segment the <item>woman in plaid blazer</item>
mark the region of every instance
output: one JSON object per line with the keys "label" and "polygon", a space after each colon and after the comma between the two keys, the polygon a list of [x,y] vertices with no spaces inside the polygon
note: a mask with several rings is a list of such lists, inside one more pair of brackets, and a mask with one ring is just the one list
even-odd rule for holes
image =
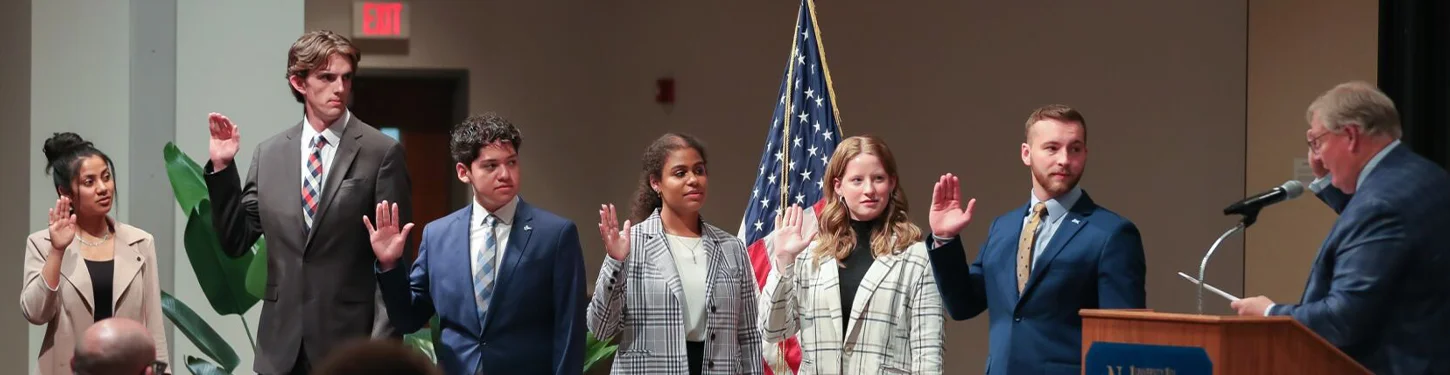
{"label": "woman in plaid blazer", "polygon": [[[822,181],[830,186],[823,190],[825,203],[816,233],[803,230],[810,214],[795,206],[786,210],[772,242],[772,267],[760,305],[765,340],[775,344],[799,333],[802,356],[798,374],[942,374],[944,312],[934,279],[920,229],[908,220],[906,195],[899,189],[896,164],[884,141],[871,136],[858,136],[843,140],[831,157]],[[820,241],[811,242],[818,232]]]}
{"label": "woman in plaid blazer", "polygon": [[741,239],[703,221],[699,213],[708,188],[705,151],[699,141],[688,135],[670,133],[656,140],[644,154],[640,186],[632,212],[636,226],[625,220],[621,231],[613,205],[601,206],[599,228],[608,253],[598,277],[595,293],[588,307],[588,327],[602,341],[622,334],[612,369],[612,374],[762,374],[762,345],[756,319],[756,289],[751,264]]}

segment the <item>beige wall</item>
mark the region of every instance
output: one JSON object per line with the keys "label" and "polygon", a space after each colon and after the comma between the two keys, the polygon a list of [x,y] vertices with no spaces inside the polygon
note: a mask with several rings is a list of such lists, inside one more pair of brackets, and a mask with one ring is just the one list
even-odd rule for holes
{"label": "beige wall", "polygon": [[[847,134],[877,133],[895,145],[917,222],[924,224],[930,180],[944,171],[964,175],[967,194],[980,198],[978,223],[964,232],[969,243],[982,241],[988,219],[1024,202],[1029,184],[1016,156],[1022,119],[1033,107],[1052,101],[1084,109],[1091,126],[1092,161],[1084,185],[1095,199],[1140,224],[1148,247],[1150,308],[1169,311],[1192,311],[1192,289],[1172,274],[1192,269],[1210,241],[1234,221],[1215,214],[1244,193],[1263,190],[1292,177],[1292,159],[1302,156],[1303,108],[1316,94],[1342,80],[1375,78],[1376,5],[1368,1],[1257,0],[1174,2],[1139,0],[1091,4],[1072,2],[919,2],[892,7],[869,1],[822,1],[819,15]],[[730,231],[735,231],[788,51],[795,2],[492,2],[453,0],[413,0],[413,38],[405,55],[366,54],[362,67],[461,68],[470,70],[470,111],[495,110],[515,120],[526,131],[526,198],[578,222],[592,270],[601,259],[592,229],[594,206],[605,201],[626,204],[634,186],[639,151],[661,131],[695,132],[711,145],[713,181],[709,220]],[[1311,261],[1334,215],[1309,197],[1267,210],[1247,235],[1247,263],[1240,240],[1231,241],[1213,263],[1210,281],[1229,291],[1268,295],[1284,303],[1297,300]],[[978,372],[986,355],[986,322],[983,318],[948,324],[949,372]],[[26,146],[8,147],[7,175],[31,175],[34,144],[28,135],[31,103],[6,100],[1,124]],[[350,0],[307,0],[305,28],[350,29]],[[0,76],[0,90],[32,95],[29,79],[12,73],[30,71],[28,52],[16,52]],[[664,74],[677,78],[679,102],[668,112],[653,103],[653,81]],[[2,51],[30,51],[30,33],[3,33]],[[6,219],[14,239],[28,231],[36,218],[27,214]],[[33,351],[8,350],[16,366],[3,373],[17,372]],[[31,30],[30,11],[20,11],[8,26]],[[0,332],[23,333],[24,322],[14,314]],[[177,105],[178,119],[196,119],[192,106]],[[11,195],[31,195],[27,186],[9,186]],[[1207,300],[1214,313],[1227,313],[1219,300]],[[195,148],[194,137],[177,136],[186,149]],[[178,101],[210,95],[178,95]]]}
{"label": "beige wall", "polygon": [[[1305,109],[1316,96],[1339,83],[1352,80],[1375,81],[1377,65],[1378,2],[1355,0],[1258,0],[1250,2],[1247,178],[1246,193],[1259,192],[1294,178],[1294,158],[1306,158],[1305,134],[1308,125],[1305,121]],[[1294,201],[1283,203],[1263,212],[1258,223],[1248,231],[1245,267],[1245,294],[1265,295],[1279,303],[1297,303],[1320,245],[1336,217],[1334,212],[1310,194]]]}
{"label": "beige wall", "polygon": [[[894,145],[917,222],[924,224],[932,180],[946,171],[965,176],[966,194],[979,198],[979,221],[963,233],[971,244],[984,240],[989,219],[1026,202],[1031,183],[1017,155],[1025,116],[1036,106],[1059,101],[1082,108],[1090,122],[1091,162],[1084,184],[1095,200],[1139,223],[1149,252],[1149,307],[1169,311],[1192,311],[1191,285],[1176,278],[1175,271],[1194,269],[1204,249],[1234,221],[1217,213],[1243,192],[1247,1],[1166,2],[1143,0],[1109,4],[1066,2],[921,2],[893,7],[867,1],[821,2],[817,9],[846,134],[877,133]],[[659,133],[670,130],[693,132],[710,144],[713,195],[706,217],[733,233],[737,228],[789,48],[796,2],[698,2],[642,1],[596,5],[592,2],[480,2],[412,0],[412,37],[406,55],[365,55],[361,67],[460,68],[470,69],[470,111],[501,111],[525,128],[526,198],[579,222],[591,270],[600,262],[594,212],[600,202],[626,203],[635,183],[639,152]],[[986,317],[948,324],[949,368],[954,373],[980,370],[987,350]],[[349,30],[350,0],[308,0],[305,27]],[[1217,256],[1209,279],[1229,290],[1242,290],[1241,241],[1234,240]],[[653,81],[664,74],[676,77],[678,103],[668,112],[653,103]],[[1226,303],[1210,304],[1213,312],[1227,312]]]}
{"label": "beige wall", "polygon": [[[14,181],[45,177],[30,174],[32,162],[30,138],[30,128],[31,2],[27,0],[2,0],[0,4],[9,11],[0,16],[0,57],[0,84],[0,105],[0,129],[6,136],[0,138],[0,175],[10,176],[11,181],[0,185],[0,196],[12,198],[29,196],[30,185]],[[25,374],[29,364],[34,361],[32,351],[27,350],[30,326],[16,309],[9,309],[10,313],[0,320],[0,337],[9,338],[0,342],[0,374]],[[31,230],[32,211],[27,205],[24,209],[11,209],[0,211],[0,238],[13,249],[0,269],[0,275],[7,275],[2,279],[14,282],[22,279],[23,265],[21,259],[20,245]],[[0,301],[18,302],[20,289],[16,283],[16,287],[0,288]]]}

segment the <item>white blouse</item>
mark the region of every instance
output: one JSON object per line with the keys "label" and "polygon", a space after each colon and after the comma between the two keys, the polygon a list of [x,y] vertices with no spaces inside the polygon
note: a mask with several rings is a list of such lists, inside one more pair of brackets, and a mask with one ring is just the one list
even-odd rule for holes
{"label": "white blouse", "polygon": [[687,341],[693,341],[702,342],[706,340],[705,311],[706,303],[705,299],[708,268],[708,257],[703,246],[701,237],[683,237],[670,234],[666,234],[668,245],[680,278],[683,291],[683,299],[686,335]]}

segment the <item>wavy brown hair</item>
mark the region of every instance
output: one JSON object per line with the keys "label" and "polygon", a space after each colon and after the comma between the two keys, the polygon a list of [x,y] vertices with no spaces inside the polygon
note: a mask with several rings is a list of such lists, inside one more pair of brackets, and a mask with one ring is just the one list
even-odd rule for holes
{"label": "wavy brown hair", "polygon": [[[288,51],[287,68],[287,79],[295,76],[306,79],[312,71],[326,67],[331,56],[338,55],[349,61],[353,69],[357,67],[362,55],[359,49],[346,37],[328,30],[314,30],[306,33],[297,39]],[[304,103],[304,96],[291,86],[289,81],[288,88],[298,103]]]}
{"label": "wavy brown hair", "polygon": [[662,176],[664,164],[671,152],[683,149],[694,149],[700,156],[702,161],[708,166],[708,161],[704,144],[692,135],[681,133],[667,133],[654,141],[646,150],[642,158],[640,180],[631,209],[631,216],[636,224],[650,217],[654,210],[661,207],[663,203],[659,193],[653,189],[652,182],[660,180]]}
{"label": "wavy brown hair", "polygon": [[827,182],[830,188],[823,189],[825,205],[819,221],[819,241],[813,252],[814,260],[818,262],[828,256],[840,261],[849,255],[855,246],[856,233],[850,223],[849,211],[834,186],[842,177],[849,162],[864,153],[878,157],[892,184],[889,201],[880,216],[872,220],[870,242],[873,257],[878,258],[904,249],[920,239],[922,230],[908,219],[908,200],[900,187],[897,167],[894,157],[884,141],[872,135],[848,137],[838,145],[827,166],[823,181]]}

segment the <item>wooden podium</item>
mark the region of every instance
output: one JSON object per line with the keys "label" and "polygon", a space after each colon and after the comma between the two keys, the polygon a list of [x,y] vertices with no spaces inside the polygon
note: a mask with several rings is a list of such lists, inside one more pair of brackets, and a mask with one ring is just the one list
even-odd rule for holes
{"label": "wooden podium", "polygon": [[1088,352],[1094,342],[1102,342],[1203,348],[1212,365],[1212,374],[1370,374],[1371,372],[1304,326],[1287,316],[1259,317],[1227,316],[1163,313],[1146,310],[1115,310],[1083,309],[1079,311],[1083,319],[1082,345],[1084,373],[1088,373]]}

